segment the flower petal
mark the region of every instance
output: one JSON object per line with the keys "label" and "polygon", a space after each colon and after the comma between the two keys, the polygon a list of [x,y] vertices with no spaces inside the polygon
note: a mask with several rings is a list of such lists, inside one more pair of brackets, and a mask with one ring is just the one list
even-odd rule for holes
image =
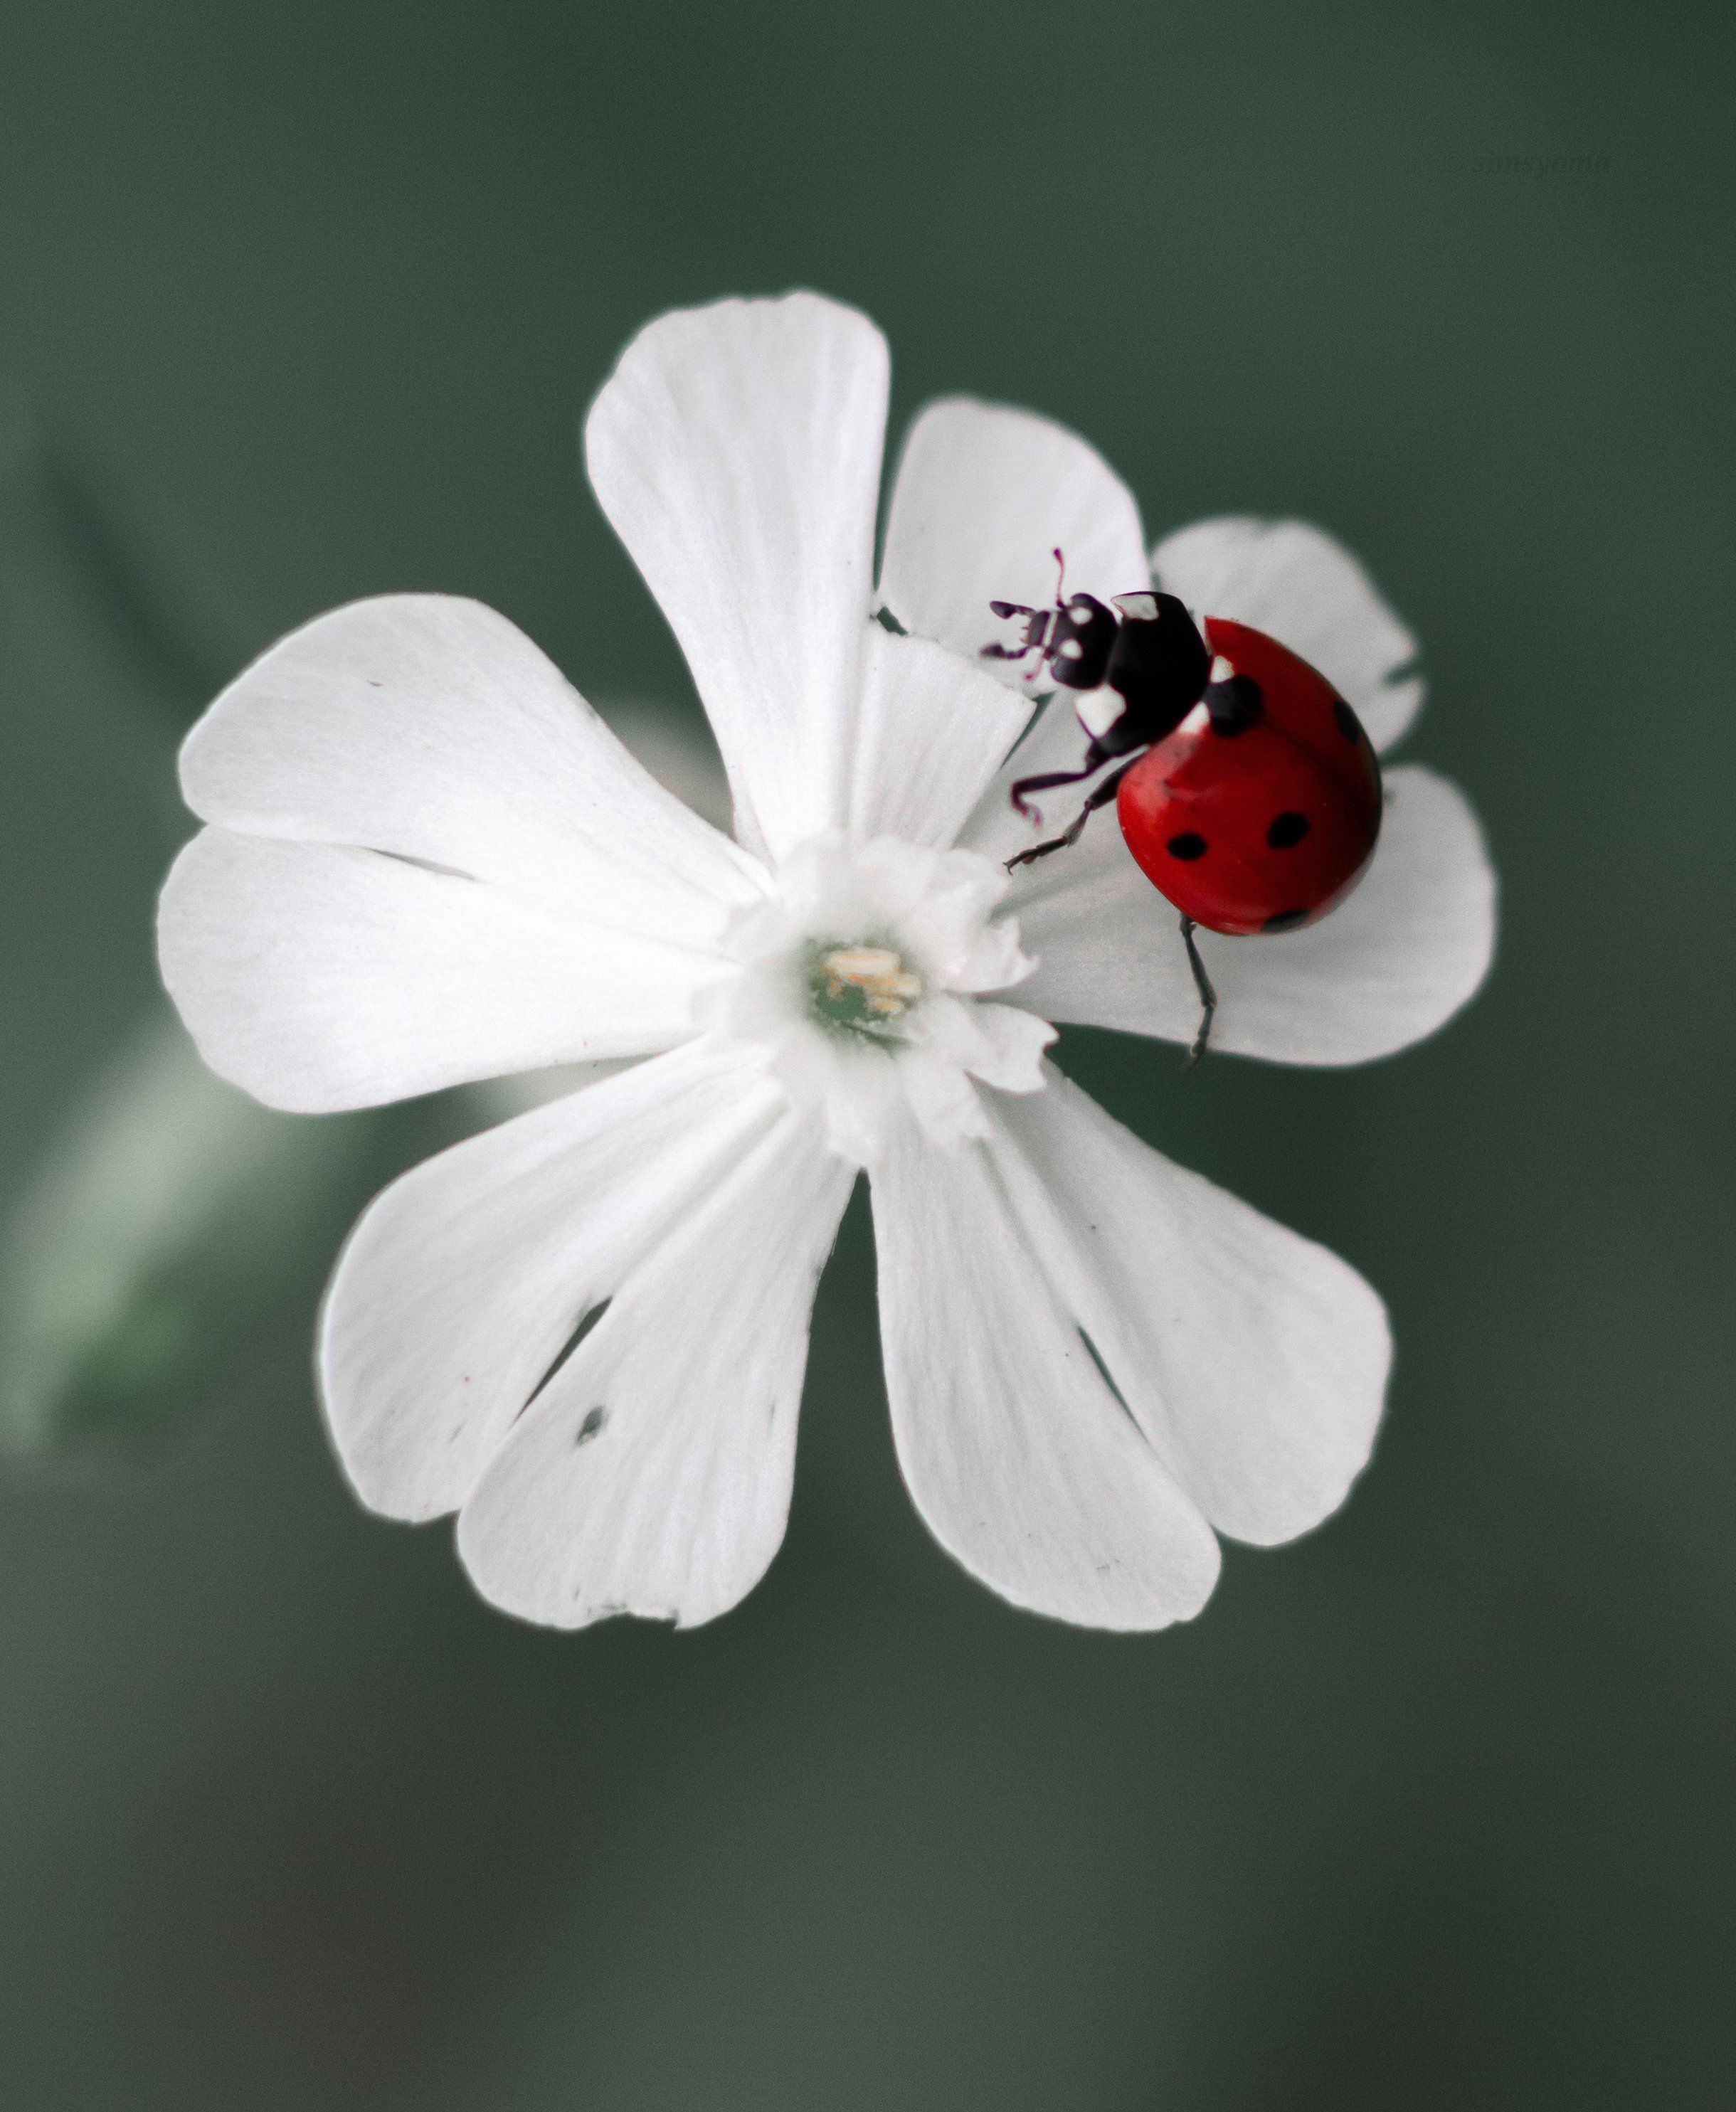
{"label": "flower petal", "polygon": [[907,1133],[873,1170],[886,1377],[898,1454],[914,1504],[940,1542],[968,1570],[1014,1604],[1085,1625],[1127,1630],[1157,1628],[1199,1610],[1219,1572],[1218,1545],[1204,1519],[1100,1377],[1090,1352],[1018,1224],[993,1163],[979,1144],[940,1154]]}
{"label": "flower petal", "polygon": [[184,847],[165,884],[158,914],[159,959],[165,985],[210,1067],[268,1105],[303,1113],[372,1105],[464,1081],[563,1063],[648,1053],[687,1038],[695,994],[723,964],[706,954],[595,924],[503,888],[362,849],[237,835],[211,827]]}
{"label": "flower petal", "polygon": [[[955,849],[932,855],[919,890],[897,906],[890,920],[895,934],[928,975],[947,990],[978,992],[1006,988],[1027,978],[1036,965],[1020,949],[1016,926],[1004,918],[991,921],[991,914],[1009,894],[1009,881],[1004,869],[971,852]],[[906,871],[914,868],[908,853],[900,853]]]}
{"label": "flower petal", "polygon": [[[1389,1054],[1437,1031],[1477,990],[1493,955],[1495,883],[1479,826],[1464,797],[1450,782],[1418,766],[1401,766],[1386,772],[1387,805],[1380,840],[1367,873],[1350,897],[1318,924],[1283,935],[1228,938],[1201,931],[1198,944],[1220,1000],[1211,1036],[1213,1049],[1310,1065],[1345,1065]],[[1198,1027],[1199,1006],[1178,931],[1178,913],[1135,867],[1110,817],[1091,826],[1078,846],[1017,875],[1010,903],[1038,968],[1020,990],[1020,1002],[1050,1019],[1114,1027],[1187,1043]]]}
{"label": "flower petal", "polygon": [[996,1158],[1022,1226],[1073,1319],[1087,1331],[1141,1429],[1214,1527],[1245,1541],[1272,1545],[1308,1529],[1337,1508],[1368,1458],[1380,1414],[1392,1350],[1381,1300],[1349,1265],[1151,1149],[1052,1069],[1047,1091],[994,1104]]}
{"label": "flower petal", "polygon": [[[1055,550],[1065,555],[1067,588],[1107,597],[1145,585],[1148,571],[1137,509],[1130,493],[1089,444],[1063,426],[1020,410],[954,397],[928,406],[908,435],[893,488],[882,570],[882,598],[908,631],[939,641],[1000,678],[1030,710],[1044,681],[1027,681],[1025,664],[981,658],[984,644],[1016,643],[1017,626],[993,617],[988,604],[996,599],[1046,608],[1056,595]],[[986,788],[958,840],[999,861],[1031,840],[1029,826],[1009,808],[1008,790],[1015,776],[1076,767],[1085,745],[1068,693],[1061,693],[1037,717]]]}
{"label": "flower petal", "polygon": [[[1103,598],[1144,587],[1148,574],[1138,512],[1131,494],[1092,448],[1066,428],[1026,412],[958,396],[933,403],[919,415],[906,438],[891,495],[881,579],[882,599],[907,630],[976,660],[986,644],[1013,642],[1014,629],[991,615],[989,603],[998,599],[1047,608],[1055,598],[1055,549],[1065,553],[1068,591],[1086,590]],[[979,664],[1017,683],[1021,670],[1008,662],[983,661]]]}
{"label": "flower petal", "polygon": [[751,860],[653,781],[541,652],[506,619],[479,603],[453,597],[399,594],[358,603],[321,617],[272,647],[231,684],[187,737],[180,762],[185,797],[200,817],[241,834],[363,847],[444,867],[558,906],[563,913],[687,944],[709,945],[717,935],[718,905],[750,899],[761,883]]}
{"label": "flower petal", "polygon": [[585,1314],[618,1291],[642,1259],[720,1188],[740,1157],[768,1134],[779,1118],[782,1096],[740,1056],[702,1041],[654,1058],[477,1135],[411,1170],[376,1197],[353,1231],[331,1280],[321,1319],[317,1363],[326,1417],[335,1447],[361,1499],[386,1515],[422,1520],[462,1504]]}
{"label": "flower petal", "polygon": [[924,639],[897,636],[874,625],[869,633],[852,790],[850,831],[859,844],[885,833],[909,843],[942,849],[950,846],[1028,717],[1029,706],[960,656]]}
{"label": "flower petal", "polygon": [[1416,643],[1351,553],[1321,530],[1305,522],[1235,517],[1207,520],[1178,530],[1160,542],[1151,555],[1152,574],[1162,588],[1179,596],[1200,617],[1224,617],[1269,633],[1324,674],[1356,712],[1378,751],[1399,740],[1420,708],[1425,686],[1420,676],[1404,671],[1417,656]]}
{"label": "flower petal", "polygon": [[568,1627],[624,1612],[695,1626],[733,1607],[763,1573],[783,1536],[790,1500],[795,1430],[814,1289],[854,1180],[853,1171],[822,1150],[812,1127],[786,1113],[718,1190],[630,1276],[606,1313],[526,1413],[460,1513],[458,1550],[480,1591],[495,1604],[526,1618]]}
{"label": "flower petal", "polygon": [[1053,1026],[1020,1008],[995,1003],[965,1003],[942,993],[930,998],[911,1017],[908,1039],[1002,1091],[1020,1094],[1040,1090],[1045,1083],[1043,1052],[1057,1037]]}
{"label": "flower petal", "polygon": [[1040,829],[1015,809],[1009,797],[1013,783],[1023,777],[1080,768],[1090,738],[1076,716],[1072,693],[1059,690],[1045,704],[991,783],[959,834],[959,844],[999,864],[1057,826],[1070,821],[1090,787],[1082,784],[1050,790],[1037,802],[1046,826]]}
{"label": "flower petal", "polygon": [[718,740],[734,794],[738,835],[752,848],[776,858],[804,837],[844,826],[862,652],[866,641],[888,370],[885,342],[865,316],[809,293],[772,301],[728,301],[658,318],[633,339],[590,410],[586,433],[588,467],[599,501],[661,606],[683,649]]}

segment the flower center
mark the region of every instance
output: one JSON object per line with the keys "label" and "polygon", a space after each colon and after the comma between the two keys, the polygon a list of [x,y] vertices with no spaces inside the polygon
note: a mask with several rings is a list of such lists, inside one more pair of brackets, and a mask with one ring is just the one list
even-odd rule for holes
{"label": "flower center", "polygon": [[891,946],[875,944],[841,944],[817,940],[806,948],[809,1007],[813,1017],[825,1027],[881,1036],[925,995],[924,979],[907,967],[903,953]]}
{"label": "flower center", "polygon": [[860,844],[830,834],[797,845],[781,859],[763,896],[734,912],[722,935],[722,952],[734,968],[704,984],[695,1000],[696,1025],[755,1045],[796,1108],[822,1120],[828,1149],[858,1166],[872,1165],[904,1125],[912,1122],[932,1140],[949,1146],[990,1133],[982,1088],[1021,1094],[1044,1089],[1043,1049],[1054,1037],[1052,1026],[1002,997],[1034,970],[1010,918],[996,915],[1009,885],[1005,872],[981,854],[877,837]]}

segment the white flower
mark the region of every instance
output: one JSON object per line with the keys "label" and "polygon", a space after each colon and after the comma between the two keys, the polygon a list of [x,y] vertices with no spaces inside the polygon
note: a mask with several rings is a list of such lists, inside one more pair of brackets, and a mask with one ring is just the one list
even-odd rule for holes
{"label": "white flower", "polygon": [[[899,1457],[921,1514],[959,1562],[1012,1601],[1081,1623],[1148,1629],[1196,1612],[1213,1587],[1219,1531],[1262,1544],[1292,1537],[1333,1509],[1369,1454],[1390,1354],[1380,1302],[1346,1265],[1148,1149],[1041,1060],[1053,1019],[1092,1020],[1187,1040],[1196,1022],[1173,914],[1132,868],[1112,825],[1012,883],[1000,861],[1020,840],[1003,765],[1031,708],[977,662],[991,597],[1043,599],[1050,546],[1066,548],[1072,585],[1124,592],[1145,570],[1132,503],[1084,444],[1041,421],[959,402],[935,407],[915,427],[892,503],[882,592],[909,636],[869,616],[887,367],[883,340],[860,315],[800,294],[664,316],[631,345],[588,421],[591,481],[685,649],[729,771],[739,841],[729,841],[654,784],[547,661],[502,617],[458,599],[394,596],[335,611],[281,642],[237,680],[188,739],[183,785],[206,827],[177,861],[161,912],[164,977],[211,1065],[274,1106],[320,1112],[576,1060],[642,1059],[463,1143],[399,1179],[365,1213],[337,1268],[322,1320],[318,1368],[333,1441],[362,1500],[404,1519],[458,1511],[460,1554],[485,1595],[526,1618],[572,1627],[620,1611],[697,1623],[732,1606],[764,1571],[784,1532],[813,1290],[859,1163],[872,1178],[886,1378]],[[1437,1026],[1474,987],[1489,951],[1490,881],[1469,813],[1438,779],[1399,770],[1381,849],[1350,904],[1306,933],[1219,944],[1219,1046],[1317,1063],[1381,1054]],[[1415,708],[1407,640],[1349,561],[1311,530],[1216,523],[1160,548],[1165,585],[1274,630],[1337,681],[1382,742]],[[1019,758],[1077,749],[1070,712],[1042,720]]]}

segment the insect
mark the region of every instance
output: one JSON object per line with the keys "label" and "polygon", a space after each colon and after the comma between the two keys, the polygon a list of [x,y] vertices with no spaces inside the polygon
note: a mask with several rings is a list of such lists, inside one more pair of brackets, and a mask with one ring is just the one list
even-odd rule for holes
{"label": "insect", "polygon": [[1012,803],[1028,819],[1041,820],[1029,795],[1105,772],[1068,830],[1008,859],[1009,870],[1076,844],[1091,812],[1114,800],[1123,835],[1136,863],[1180,913],[1181,933],[1203,1011],[1188,1065],[1204,1054],[1218,1001],[1193,935],[1197,926],[1230,936],[1288,932],[1319,920],[1346,897],[1366,867],[1379,831],[1383,801],[1378,761],[1354,711],[1315,669],[1265,633],[1224,618],[1206,617],[1202,632],[1178,598],[1155,589],[1112,596],[1113,608],[1087,593],[1064,596],[1064,566],[1052,609],[991,602],[996,617],[1026,620],[1018,644],[984,647],[984,656],[1017,662],[1035,655],[1030,676],[1046,667],[1057,685],[1076,692],[1075,712],[1089,740],[1081,769],[1027,776],[1012,785]]}

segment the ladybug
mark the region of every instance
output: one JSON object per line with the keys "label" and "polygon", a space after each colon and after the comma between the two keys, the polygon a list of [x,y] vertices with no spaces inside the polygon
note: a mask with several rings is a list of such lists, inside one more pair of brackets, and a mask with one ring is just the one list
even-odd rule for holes
{"label": "ladybug", "polygon": [[1372,744],[1351,708],[1315,669],[1265,633],[1224,618],[1206,617],[1202,632],[1178,598],[1157,589],[1114,596],[1114,608],[1086,593],[1063,598],[1064,578],[1052,610],[994,601],[995,616],[1026,619],[1019,644],[984,647],[984,656],[1046,666],[1056,685],[1078,693],[1075,710],[1090,740],[1081,769],[1023,778],[1011,787],[1013,805],[1028,819],[1039,819],[1028,795],[1116,767],[1092,789],[1068,830],[1007,860],[1010,870],[1076,844],[1091,813],[1114,799],[1122,833],[1137,865],[1180,913],[1182,935],[1203,1011],[1189,1066],[1205,1052],[1217,999],[1192,935],[1197,926],[1227,935],[1286,933],[1318,921],[1346,897],[1365,869],[1378,839],[1383,806],[1379,767]]}

